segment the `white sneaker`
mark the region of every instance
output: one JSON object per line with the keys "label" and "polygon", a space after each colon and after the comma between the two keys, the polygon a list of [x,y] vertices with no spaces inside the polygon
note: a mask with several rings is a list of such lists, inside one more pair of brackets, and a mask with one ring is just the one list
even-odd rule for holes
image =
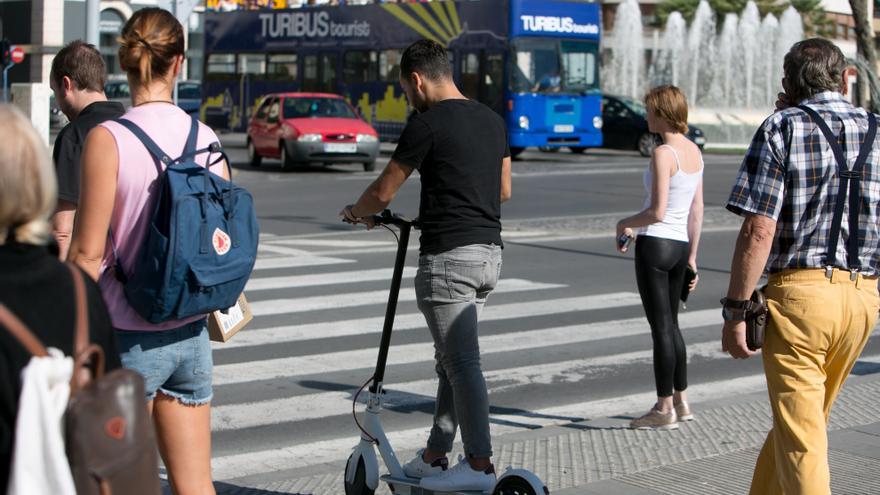
{"label": "white sneaker", "polygon": [[496,477],[494,468],[491,464],[485,471],[479,471],[472,469],[466,459],[460,457],[457,465],[436,476],[423,478],[420,483],[420,487],[425,490],[430,490],[437,492],[474,491],[491,492],[496,483]]}
{"label": "white sneaker", "polygon": [[431,464],[424,462],[423,457],[424,449],[420,449],[414,458],[408,462],[403,467],[404,474],[408,477],[417,479],[434,476],[436,476],[447,470],[448,466],[448,460],[445,456],[434,460]]}

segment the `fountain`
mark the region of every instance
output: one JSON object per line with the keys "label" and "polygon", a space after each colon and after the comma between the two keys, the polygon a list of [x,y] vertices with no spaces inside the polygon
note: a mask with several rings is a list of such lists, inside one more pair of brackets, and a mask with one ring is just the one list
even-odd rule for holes
{"label": "fountain", "polygon": [[641,13],[637,0],[626,0],[618,6],[615,27],[614,36],[610,43],[614,47],[612,51],[612,60],[604,65],[610,70],[606,70],[605,75],[611,86],[617,88],[617,94],[640,98],[644,92],[644,54],[643,27],[641,21]]}
{"label": "fountain", "polygon": [[671,13],[644,77],[644,32],[641,22],[641,14],[636,0],[627,0],[618,7],[613,35],[606,40],[606,55],[603,68],[603,88],[607,93],[641,98],[648,87],[670,83],[683,89],[691,106],[691,121],[704,129],[710,142],[746,143],[757,125],[772,111],[777,92],[781,90],[782,66],[783,58],[793,43],[803,39],[803,26],[800,14],[790,5],[778,19],[769,13],[762,19],[755,1],[749,1],[740,15],[729,13],[724,18],[719,32],[716,23],[716,16],[707,0],[701,0],[689,27],[679,12]]}

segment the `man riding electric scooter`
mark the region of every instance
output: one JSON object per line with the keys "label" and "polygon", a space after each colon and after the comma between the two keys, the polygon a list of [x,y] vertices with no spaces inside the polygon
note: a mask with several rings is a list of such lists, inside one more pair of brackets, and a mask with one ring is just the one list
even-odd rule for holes
{"label": "man riding electric scooter", "polygon": [[[411,45],[403,53],[400,65],[400,83],[409,102],[418,112],[406,125],[392,158],[381,174],[364,192],[357,203],[345,207],[341,213],[347,221],[365,223],[372,228],[373,215],[385,209],[413,171],[418,169],[422,178],[419,217],[421,228],[419,265],[415,281],[417,301],[433,337],[439,382],[433,426],[425,449],[402,467],[407,477],[421,479],[421,488],[439,492],[466,491],[491,491],[496,481],[490,439],[488,394],[480,363],[478,339],[478,319],[481,309],[500,276],[502,257],[500,205],[511,196],[510,154],[504,120],[491,109],[462,95],[452,80],[452,70],[445,47],[435,42],[424,39]],[[449,469],[446,454],[451,451],[458,426],[461,430],[466,459]]]}

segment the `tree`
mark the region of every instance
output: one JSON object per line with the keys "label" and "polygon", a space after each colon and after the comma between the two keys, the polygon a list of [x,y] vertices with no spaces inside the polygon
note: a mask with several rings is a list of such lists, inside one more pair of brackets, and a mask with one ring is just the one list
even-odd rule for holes
{"label": "tree", "polygon": [[[862,86],[865,87],[872,77],[876,79],[877,58],[875,49],[873,36],[868,15],[868,9],[867,0],[849,0],[855,24],[855,28],[858,56],[865,64],[859,66],[859,78]],[[876,107],[878,103],[875,99],[872,106]],[[861,102],[864,106],[868,106],[866,102]]]}
{"label": "tree", "polygon": [[791,0],[791,4],[802,16],[804,20],[804,28],[805,36],[809,37],[813,36],[830,37],[833,35],[833,21],[829,19],[821,5],[821,0]]}
{"label": "tree", "polygon": [[[825,13],[821,6],[821,0],[791,0],[787,2],[779,2],[775,0],[754,0],[762,17],[769,13],[778,17],[791,4],[805,19],[805,29],[808,34],[816,33],[821,35],[825,32],[818,29],[809,29],[813,26],[827,29],[831,22],[826,19]],[[670,13],[676,11],[680,12],[689,24],[692,20],[701,0],[666,0],[657,6],[655,26],[664,27]],[[722,25],[725,16],[729,13],[742,14],[749,0],[708,0],[716,16],[716,22],[718,26]]]}

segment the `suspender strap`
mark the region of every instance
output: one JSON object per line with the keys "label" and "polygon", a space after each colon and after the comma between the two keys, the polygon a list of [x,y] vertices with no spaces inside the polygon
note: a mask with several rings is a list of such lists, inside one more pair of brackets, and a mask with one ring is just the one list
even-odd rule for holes
{"label": "suspender strap", "polygon": [[816,111],[803,105],[798,107],[807,113],[823,134],[832,150],[838,165],[839,187],[833,216],[825,265],[827,275],[834,268],[844,206],[847,194],[849,198],[848,234],[847,243],[847,268],[855,273],[862,267],[859,258],[860,245],[859,216],[861,208],[861,196],[860,181],[864,167],[868,157],[872,151],[877,129],[877,122],[873,113],[868,112],[868,130],[852,169],[848,169],[845,155],[839,143],[839,137],[835,136],[827,124]]}

